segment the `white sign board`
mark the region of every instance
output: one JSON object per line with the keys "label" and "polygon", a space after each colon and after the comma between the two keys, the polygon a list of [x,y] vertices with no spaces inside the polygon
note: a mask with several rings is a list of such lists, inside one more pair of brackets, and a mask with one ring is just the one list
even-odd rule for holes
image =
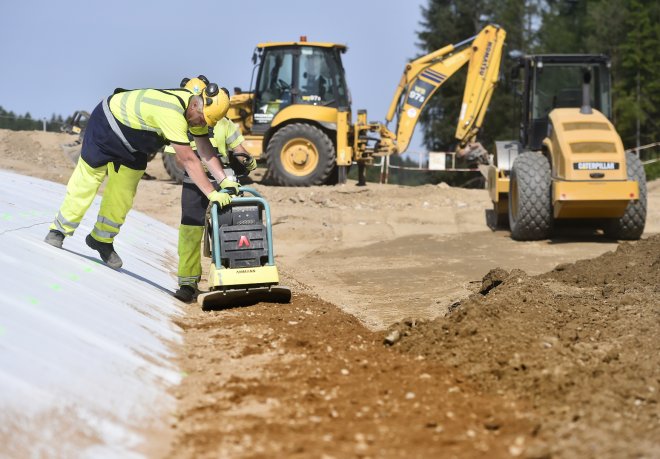
{"label": "white sign board", "polygon": [[429,155],[429,161],[428,170],[446,170],[446,153],[430,152]]}

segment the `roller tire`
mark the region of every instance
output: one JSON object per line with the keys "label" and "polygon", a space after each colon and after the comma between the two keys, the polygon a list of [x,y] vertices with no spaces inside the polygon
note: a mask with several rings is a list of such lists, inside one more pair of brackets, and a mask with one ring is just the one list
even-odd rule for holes
{"label": "roller tire", "polygon": [[639,200],[629,202],[622,217],[616,219],[612,219],[607,222],[604,228],[605,236],[621,240],[636,240],[640,238],[643,233],[645,225],[647,209],[647,199],[646,178],[643,165],[635,153],[627,152],[626,157],[627,178],[638,182],[639,186]]}
{"label": "roller tire", "polygon": [[546,239],[550,236],[553,226],[553,214],[551,190],[551,168],[547,158],[538,153],[528,152],[519,156],[515,161],[512,167],[510,178],[509,204],[508,209],[511,237],[516,240],[522,241]]}
{"label": "roller tire", "polygon": [[[266,152],[267,165],[270,176],[275,183],[282,186],[290,186],[297,187],[323,185],[328,181],[335,166],[336,158],[334,146],[330,138],[319,128],[310,124],[297,123],[286,126],[277,131],[269,141]],[[316,163],[310,162],[314,167],[307,166],[306,162],[298,167],[292,160],[286,160],[287,156],[283,151],[293,143],[309,141],[309,151],[312,152],[311,156],[316,156]]]}
{"label": "roller tire", "polygon": [[181,168],[177,162],[175,154],[163,153],[163,164],[165,169],[173,181],[174,180],[177,184],[182,184],[184,177],[185,173],[185,169]]}

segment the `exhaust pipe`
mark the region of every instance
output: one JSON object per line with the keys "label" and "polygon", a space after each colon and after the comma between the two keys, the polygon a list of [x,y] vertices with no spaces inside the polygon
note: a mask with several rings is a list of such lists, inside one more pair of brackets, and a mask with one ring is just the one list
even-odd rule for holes
{"label": "exhaust pipe", "polygon": [[592,114],[592,108],[590,104],[590,88],[591,72],[588,68],[583,72],[582,101],[582,105],[580,109],[580,114]]}

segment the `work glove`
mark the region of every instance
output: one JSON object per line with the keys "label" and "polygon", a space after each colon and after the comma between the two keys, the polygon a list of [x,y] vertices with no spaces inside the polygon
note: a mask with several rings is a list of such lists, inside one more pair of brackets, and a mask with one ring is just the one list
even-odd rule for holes
{"label": "work glove", "polygon": [[256,169],[257,165],[256,159],[252,158],[250,160],[245,162],[244,164],[248,172],[250,172]]}
{"label": "work glove", "polygon": [[227,178],[224,178],[220,183],[220,188],[224,190],[233,190],[234,194],[238,194],[240,185],[239,183],[231,180]]}
{"label": "work glove", "polygon": [[209,193],[207,197],[210,203],[217,202],[221,209],[227,205],[232,201],[232,196],[228,193],[222,192],[215,190]]}

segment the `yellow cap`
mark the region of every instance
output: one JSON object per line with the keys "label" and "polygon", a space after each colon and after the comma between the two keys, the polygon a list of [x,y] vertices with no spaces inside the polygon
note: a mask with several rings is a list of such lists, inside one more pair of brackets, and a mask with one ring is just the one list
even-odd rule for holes
{"label": "yellow cap", "polygon": [[229,108],[230,102],[229,96],[223,91],[221,91],[215,83],[211,83],[206,87],[202,96],[204,100],[204,105],[203,112],[207,125],[211,127],[215,126],[219,120],[225,116]]}

